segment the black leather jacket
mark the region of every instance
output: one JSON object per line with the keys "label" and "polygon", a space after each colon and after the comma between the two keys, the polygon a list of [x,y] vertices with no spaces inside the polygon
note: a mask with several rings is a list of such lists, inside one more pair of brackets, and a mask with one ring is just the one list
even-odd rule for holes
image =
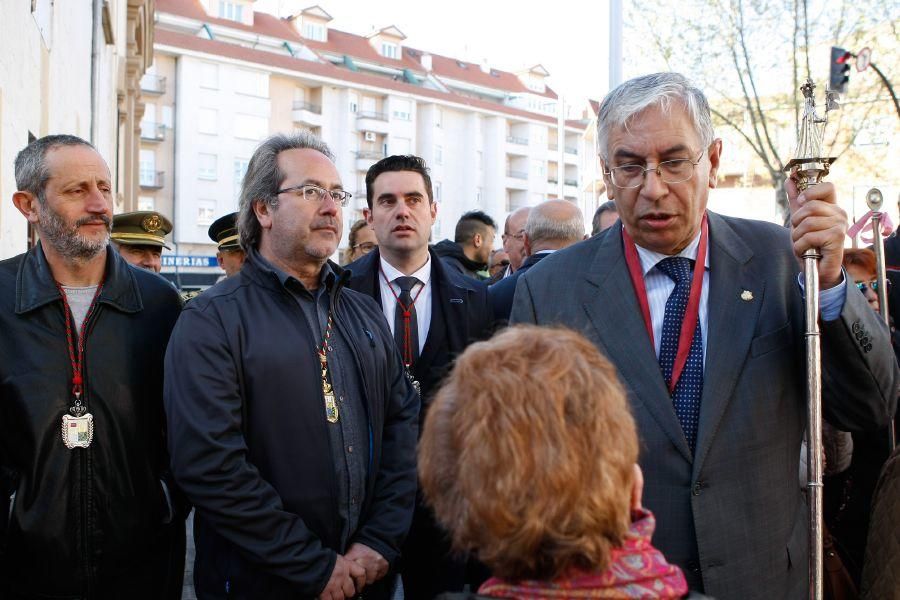
{"label": "black leather jacket", "polygon": [[[194,531],[196,547],[195,581],[198,597],[273,600],[317,597],[328,581],[341,548],[336,479],[325,418],[317,344],[300,307],[276,274],[252,249],[240,273],[214,286],[190,302],[176,325],[167,353],[165,393],[173,474],[196,508]],[[360,522],[349,543],[363,543],[394,563],[411,521],[416,489],[415,453],[419,399],[406,377],[384,316],[371,298],[342,287],[349,274],[332,265],[339,278],[330,288],[334,325],[342,340],[349,340],[361,383],[369,433],[370,461]]]}
{"label": "black leather jacket", "polygon": [[89,319],[84,355],[84,401],[95,422],[94,437],[90,448],[66,449],[60,436],[61,418],[70,405],[72,373],[68,354],[63,305],[40,244],[28,253],[0,262],[0,482],[4,486],[0,502],[0,598],[162,598],[171,539],[183,534],[183,521],[173,518],[160,482],[167,472],[162,395],[164,350],[180,309],[179,296],[171,285],[155,274],[129,266],[114,250],[107,248],[105,282],[95,311]]}

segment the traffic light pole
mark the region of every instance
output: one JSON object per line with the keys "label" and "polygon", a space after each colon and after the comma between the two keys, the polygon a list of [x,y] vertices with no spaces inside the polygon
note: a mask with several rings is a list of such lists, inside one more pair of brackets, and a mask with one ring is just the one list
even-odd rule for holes
{"label": "traffic light pole", "polygon": [[870,62],[868,66],[871,66],[880,78],[882,82],[887,89],[892,99],[899,118],[900,118],[900,100],[899,102],[897,96],[895,93],[890,82],[874,62]]}

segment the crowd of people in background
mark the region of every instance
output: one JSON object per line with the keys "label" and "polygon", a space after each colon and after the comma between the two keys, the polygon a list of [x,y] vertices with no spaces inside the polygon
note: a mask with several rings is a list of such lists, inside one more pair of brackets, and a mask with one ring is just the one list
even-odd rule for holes
{"label": "crowd of people in background", "polygon": [[900,382],[892,330],[879,317],[874,255],[869,249],[844,250],[847,220],[827,182],[801,192],[790,179],[791,228],[727,217],[706,210],[722,152],[703,93],[676,72],[633,78],[609,93],[599,108],[598,143],[609,202],[598,207],[589,226],[576,204],[557,198],[511,211],[500,228],[492,216],[473,209],[457,220],[453,239],[431,240],[438,212],[428,165],[416,155],[388,156],[367,170],[364,218],[350,225],[344,260],[334,262],[344,229],[343,209],[350,201],[327,143],[309,132],[272,135],[256,148],[242,183],[239,208],[208,228],[224,276],[215,286],[186,298],[158,274],[172,221],[154,210],[113,215],[110,169],[90,143],[71,135],[50,135],[29,144],[16,158],[14,204],[41,236],[32,250],[0,263],[0,410],[7,434],[0,438],[0,483],[7,516],[0,534],[0,595],[4,598],[180,598],[183,575],[186,517],[193,509],[194,583],[198,598],[337,599],[801,598],[807,595],[808,538],[803,446],[806,431],[803,298],[798,257],[811,247],[822,249],[819,264],[826,466],[826,544],[849,584],[866,598],[889,598],[900,589],[900,468],[890,442]]}

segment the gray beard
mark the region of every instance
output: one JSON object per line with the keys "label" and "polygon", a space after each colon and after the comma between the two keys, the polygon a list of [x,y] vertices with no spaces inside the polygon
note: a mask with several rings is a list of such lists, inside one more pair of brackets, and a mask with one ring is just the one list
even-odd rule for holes
{"label": "gray beard", "polygon": [[73,261],[83,262],[92,259],[101,253],[108,244],[111,224],[109,218],[105,216],[99,217],[106,225],[106,234],[102,239],[95,241],[89,240],[82,236],[77,234],[78,227],[97,219],[87,218],[79,219],[73,226],[69,226],[60,216],[45,204],[38,227],[42,241],[51,246],[62,256]]}

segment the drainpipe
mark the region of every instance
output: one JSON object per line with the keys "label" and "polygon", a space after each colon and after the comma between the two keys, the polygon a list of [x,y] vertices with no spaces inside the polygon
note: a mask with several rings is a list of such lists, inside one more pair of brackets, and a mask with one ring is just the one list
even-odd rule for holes
{"label": "drainpipe", "polygon": [[100,43],[102,22],[102,0],[92,0],[92,36],[91,59],[90,100],[90,126],[89,141],[96,146],[99,138],[99,115],[98,115]]}

